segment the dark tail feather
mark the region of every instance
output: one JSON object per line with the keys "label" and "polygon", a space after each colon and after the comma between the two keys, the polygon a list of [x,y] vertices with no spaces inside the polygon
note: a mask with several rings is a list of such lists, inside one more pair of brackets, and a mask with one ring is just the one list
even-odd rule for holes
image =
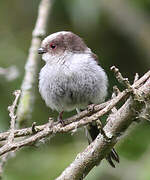
{"label": "dark tail feather", "polygon": [[[88,142],[90,143],[95,140],[95,139],[99,133],[99,130],[96,124],[95,125],[91,124],[89,124],[87,128],[88,132],[90,136],[89,138],[88,136]],[[113,168],[115,168],[115,164],[114,164],[113,160],[119,163],[119,156],[115,150],[114,147],[108,155],[107,155],[106,159]]]}
{"label": "dark tail feather", "polygon": [[119,163],[120,161],[119,156],[115,150],[114,148],[113,148],[110,153],[112,158],[114,158],[112,159]]}

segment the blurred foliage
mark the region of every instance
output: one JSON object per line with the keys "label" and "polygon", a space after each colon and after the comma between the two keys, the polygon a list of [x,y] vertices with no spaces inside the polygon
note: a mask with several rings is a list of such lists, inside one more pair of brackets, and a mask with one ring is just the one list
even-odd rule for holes
{"label": "blurred foliage", "polygon": [[148,0],[131,0],[133,1],[128,0],[129,3],[133,4],[133,6],[135,6],[139,8],[140,9],[144,10],[145,12],[150,14],[150,1]]}
{"label": "blurred foliage", "polygon": [[[133,43],[131,39],[127,37],[111,22],[110,15],[101,10],[101,1],[97,0],[92,1],[90,0],[54,0],[54,2],[49,22],[48,34],[58,31],[65,30],[69,30],[81,36],[92,50],[99,56],[100,62],[108,74],[110,86],[109,87],[109,97],[112,91],[112,86],[116,84],[122,89],[115,79],[110,69],[111,65],[116,65],[125,77],[129,77],[132,82],[134,75],[137,71],[141,75],[145,73],[149,68],[149,66],[143,62],[146,56],[140,48]],[[20,0],[15,0],[11,1],[7,0],[1,0],[0,5],[0,20],[1,24],[0,29],[0,67],[7,67],[15,64],[19,70],[20,74],[18,78],[12,82],[8,82],[2,77],[0,77],[0,87],[1,91],[0,96],[0,130],[3,131],[7,129],[9,124],[9,119],[7,109],[8,105],[10,105],[13,99],[12,93],[15,89],[19,90],[24,73],[24,66],[27,57],[31,39],[31,35],[36,19],[39,0],[30,1]],[[34,180],[53,179],[59,175],[66,166],[75,158],[76,154],[83,150],[86,147],[87,143],[83,130],[80,130],[72,136],[70,134],[57,136],[46,142],[49,142],[36,148],[32,147],[23,149],[13,158],[9,160],[4,173],[4,180]],[[112,169],[105,161],[102,162],[103,166],[94,168],[86,178],[86,180],[97,180],[101,179],[122,180],[130,179],[143,180],[150,180],[150,175],[149,171],[150,165],[150,160],[147,155],[150,151],[149,134],[150,130],[150,126],[149,122],[145,122],[140,125],[135,125],[134,130],[125,137],[117,147],[118,150],[121,157],[121,163],[116,169]],[[49,116],[57,116],[57,112],[51,112],[45,105],[38,92],[38,81],[37,81],[35,93],[35,103],[30,124],[35,121],[39,124],[47,122]],[[150,0],[135,0],[127,2],[135,8],[150,15]],[[72,112],[70,113],[65,113],[65,117],[71,116]],[[39,69],[43,66],[43,62],[41,62]],[[118,171],[122,172],[119,175]]]}

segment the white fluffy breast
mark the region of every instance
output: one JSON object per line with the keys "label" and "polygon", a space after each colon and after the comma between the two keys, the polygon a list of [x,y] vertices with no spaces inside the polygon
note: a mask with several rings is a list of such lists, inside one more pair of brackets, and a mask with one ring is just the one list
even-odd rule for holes
{"label": "white fluffy breast", "polygon": [[64,59],[60,59],[61,63],[55,63],[51,64],[47,63],[42,69],[40,73],[39,82],[39,90],[43,98],[48,106],[58,111],[62,111],[63,110],[68,111],[72,110],[76,108],[86,107],[90,103],[97,104],[103,102],[107,94],[107,83],[108,85],[107,77],[104,71],[96,62],[90,55],[88,52],[83,54],[68,54],[65,58],[65,62]]}

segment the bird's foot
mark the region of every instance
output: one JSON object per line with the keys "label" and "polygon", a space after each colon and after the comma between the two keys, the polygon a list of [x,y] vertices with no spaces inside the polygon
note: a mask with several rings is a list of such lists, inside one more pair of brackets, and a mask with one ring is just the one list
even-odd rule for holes
{"label": "bird's foot", "polygon": [[57,118],[59,123],[60,123],[63,125],[61,126],[65,126],[65,124],[62,118],[63,116],[63,112],[65,111],[61,111],[59,114],[58,118]]}
{"label": "bird's foot", "polygon": [[96,104],[90,104],[87,109],[90,113],[92,113],[96,110],[95,109]]}

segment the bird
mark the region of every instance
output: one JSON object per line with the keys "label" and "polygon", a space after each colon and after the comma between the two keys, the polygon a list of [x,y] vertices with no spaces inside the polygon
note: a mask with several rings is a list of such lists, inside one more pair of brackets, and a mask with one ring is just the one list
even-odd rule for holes
{"label": "bird", "polygon": [[[85,43],[82,38],[72,32],[68,31],[61,31],[49,35],[42,41],[41,46],[38,50],[38,54],[42,54],[42,58],[45,62],[45,65],[41,69],[39,76],[39,91],[43,99],[48,107],[59,112],[58,120],[64,125],[63,116],[63,111],[72,111],[76,109],[79,111],[86,108],[90,104],[98,104],[102,103],[105,99],[107,95],[108,83],[108,79],[104,69],[100,66],[99,61],[97,56]],[[96,124],[91,123],[86,127],[90,137],[89,139],[89,143],[95,140],[100,131]],[[115,149],[112,149],[110,153],[106,157],[106,159],[112,167],[116,167],[113,161],[114,160],[119,163],[119,157]]]}

